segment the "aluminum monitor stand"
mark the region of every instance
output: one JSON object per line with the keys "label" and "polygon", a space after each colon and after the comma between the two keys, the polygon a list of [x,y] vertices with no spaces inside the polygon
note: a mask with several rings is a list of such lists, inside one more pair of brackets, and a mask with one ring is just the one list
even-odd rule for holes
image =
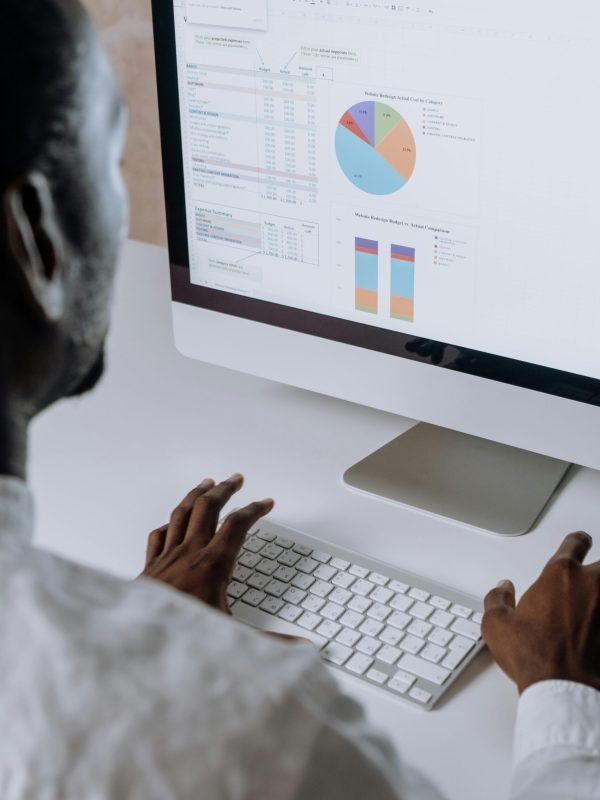
{"label": "aluminum monitor stand", "polygon": [[568,463],[488,440],[426,424],[419,424],[349,469],[344,476],[344,481],[352,488],[500,535],[515,536],[529,532],[570,467]]}

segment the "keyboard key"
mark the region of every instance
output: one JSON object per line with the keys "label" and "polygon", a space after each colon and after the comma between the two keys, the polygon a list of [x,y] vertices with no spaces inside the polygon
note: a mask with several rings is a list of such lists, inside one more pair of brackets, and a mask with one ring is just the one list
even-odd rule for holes
{"label": "keyboard key", "polygon": [[387,680],[388,676],[384,673],[374,668],[372,668],[367,672],[366,676],[370,679],[379,684],[384,684]]}
{"label": "keyboard key", "polygon": [[472,610],[464,606],[458,604],[454,604],[450,609],[450,613],[462,618],[467,619],[471,616]]}
{"label": "keyboard key", "polygon": [[287,550],[293,547],[293,541],[289,539],[282,537],[278,536],[275,540],[275,544]]}
{"label": "keyboard key", "polygon": [[259,538],[267,542],[272,542],[276,539],[276,535],[269,532],[263,529],[258,529],[255,535]]}
{"label": "keyboard key", "polygon": [[388,618],[387,623],[391,626],[403,630],[411,620],[411,619],[408,615],[401,612],[395,612]]}
{"label": "keyboard key", "polygon": [[346,590],[336,587],[330,595],[329,598],[332,602],[338,603],[340,605],[344,605],[354,596]]}
{"label": "keyboard key", "polygon": [[[338,642],[329,642],[321,652],[321,656],[326,660],[340,666],[346,663],[353,654],[351,649]],[[358,674],[362,674],[363,670]]]}
{"label": "keyboard key", "polygon": [[308,611],[316,613],[324,606],[326,601],[324,599],[320,598],[313,594],[309,594],[301,604],[302,608]]}
{"label": "keyboard key", "polygon": [[481,625],[483,617],[483,613],[481,612],[478,612],[474,613],[471,619],[472,619],[473,623],[480,625]]}
{"label": "keyboard key", "polygon": [[308,575],[304,574],[297,574],[291,582],[293,586],[302,590],[306,590],[310,588],[315,581],[315,579]]}
{"label": "keyboard key", "polygon": [[286,603],[281,609],[277,615],[289,622],[293,623],[302,615],[302,610],[296,606]]}
{"label": "keyboard key", "polygon": [[364,636],[356,645],[356,650],[369,656],[373,656],[382,646],[381,642],[373,638],[368,636]]}
{"label": "keyboard key", "polygon": [[384,642],[389,645],[394,646],[398,644],[401,640],[403,638],[404,634],[397,629],[388,626],[380,633],[379,638]]}
{"label": "keyboard key", "polygon": [[254,569],[261,559],[259,555],[253,553],[247,552],[243,552],[238,559],[238,563],[250,569]]}
{"label": "keyboard key", "polygon": [[283,597],[288,603],[295,605],[300,605],[306,596],[306,592],[300,590],[294,587],[290,587],[286,592]]}
{"label": "keyboard key", "polygon": [[311,592],[321,597],[326,597],[331,593],[334,588],[332,584],[326,582],[321,580],[317,580],[311,588]]}
{"label": "keyboard key", "polygon": [[273,575],[274,578],[288,583],[294,578],[297,573],[296,570],[289,567],[279,566],[275,573]]}
{"label": "keyboard key", "polygon": [[432,664],[414,655],[406,653],[399,661],[398,666],[404,670],[433,683],[437,685],[442,685],[450,674],[449,670],[437,665]]}
{"label": "keyboard key", "polygon": [[370,599],[376,602],[383,604],[387,604],[390,599],[394,596],[394,592],[382,586],[378,586],[370,595]]}
{"label": "keyboard key", "polygon": [[302,616],[298,620],[298,625],[309,630],[313,630],[321,622],[321,618],[315,614],[309,611],[305,611]]}
{"label": "keyboard key", "polygon": [[388,682],[387,685],[389,688],[401,694],[405,694],[409,690],[409,686],[405,683],[401,681],[399,681],[395,678],[391,678]]}
{"label": "keyboard key", "polygon": [[256,570],[261,573],[270,576],[275,572],[278,567],[278,563],[271,560],[266,559],[262,559],[256,566]]}
{"label": "keyboard key", "polygon": [[321,551],[314,550],[311,555],[313,559],[323,564],[329,563],[331,557],[328,553]]}
{"label": "keyboard key", "polygon": [[455,617],[447,612],[439,610],[438,609],[431,617],[429,621],[437,627],[446,628],[454,621]]}
{"label": "keyboard key", "polygon": [[280,633],[295,637],[300,637],[311,642],[320,650],[328,641],[313,631],[298,627],[298,624],[293,624],[278,616],[273,616],[259,609],[246,604],[242,599],[236,602],[234,613],[235,618],[256,628],[260,628],[275,633]]}
{"label": "keyboard key", "polygon": [[375,637],[382,631],[384,627],[383,623],[377,621],[372,619],[366,619],[362,624],[359,629],[362,633],[371,636]]}
{"label": "keyboard key", "polygon": [[474,641],[466,638],[459,635],[456,635],[453,639],[448,646],[450,650],[460,649],[468,653],[475,645]]}
{"label": "keyboard key", "polygon": [[248,589],[248,587],[241,583],[234,581],[228,586],[227,595],[235,599],[238,599],[242,597]]}
{"label": "keyboard key", "polygon": [[[385,586],[388,582],[388,578],[381,574],[372,572],[369,578],[372,582],[380,586]],[[390,597],[393,593],[393,590],[390,595]],[[380,602],[386,602],[385,600]]]}
{"label": "keyboard key", "polygon": [[373,662],[372,658],[361,653],[355,653],[352,657],[346,664],[346,669],[356,674],[361,675],[368,669],[370,668]]}
{"label": "keyboard key", "polygon": [[359,579],[352,585],[352,592],[359,595],[366,598],[375,587],[376,586],[369,581]]}
{"label": "keyboard key", "polygon": [[412,635],[406,635],[402,641],[399,646],[408,653],[415,654],[419,652],[424,646],[425,642],[421,639]]}
{"label": "keyboard key", "polygon": [[477,625],[467,620],[459,618],[452,625],[450,629],[452,631],[475,641],[479,640],[481,636],[480,626]]}
{"label": "keyboard key", "polygon": [[434,644],[445,648],[453,637],[453,635],[450,631],[440,628],[434,628],[430,635],[429,634],[428,640]]}
{"label": "keyboard key", "polygon": [[284,551],[280,557],[278,558],[278,562],[283,565],[289,567],[294,567],[300,559],[301,557],[300,555],[291,551]]}
{"label": "keyboard key", "polygon": [[347,628],[343,628],[341,632],[340,632],[335,640],[349,647],[353,647],[362,637],[362,636],[358,631]]}
{"label": "keyboard key", "polygon": [[464,659],[468,654],[468,652],[462,649],[455,649],[450,651],[446,657],[442,662],[441,666],[446,668],[450,670],[454,670]]}
{"label": "keyboard key", "polygon": [[427,601],[430,597],[429,593],[423,590],[416,588],[412,588],[408,593],[410,597],[416,600],[423,602]]}
{"label": "keyboard key", "polygon": [[358,595],[354,595],[348,603],[348,608],[355,611],[359,613],[364,613],[371,605],[371,601],[363,596]]}
{"label": "keyboard key", "polygon": [[333,639],[338,633],[341,629],[341,626],[337,623],[330,620],[325,620],[317,629],[317,633],[328,639]]}
{"label": "keyboard key", "polygon": [[287,584],[286,584],[273,578],[265,588],[264,591],[268,594],[273,596],[279,598],[286,592],[288,588]]}
{"label": "keyboard key", "polygon": [[247,581],[248,586],[259,590],[263,590],[270,580],[269,576],[257,573],[253,573]]}
{"label": "keyboard key", "polygon": [[322,564],[313,572],[315,578],[325,581],[330,581],[336,573],[336,570],[330,566]]}
{"label": "keyboard key", "polygon": [[408,584],[402,582],[397,580],[391,580],[388,586],[390,590],[396,593],[403,594],[407,592],[409,588],[410,588]]}
{"label": "keyboard key", "polygon": [[338,572],[338,574],[332,579],[332,583],[336,586],[344,589],[348,589],[355,581],[355,577],[351,575],[347,572]]}
{"label": "keyboard key", "polygon": [[258,538],[251,538],[247,539],[243,546],[245,551],[253,553],[257,553],[261,551],[265,545],[264,541]]}
{"label": "keyboard key", "polygon": [[358,565],[352,565],[349,570],[350,574],[362,579],[366,578],[369,574],[369,570],[365,568]]}
{"label": "keyboard key", "polygon": [[395,663],[401,655],[401,651],[398,649],[389,645],[384,645],[379,651],[377,655],[378,659],[390,665]]}
{"label": "keyboard key", "polygon": [[428,661],[436,664],[440,662],[447,654],[447,650],[434,644],[429,643],[425,647],[421,652],[420,656]]}
{"label": "keyboard key", "polygon": [[407,629],[407,633],[414,635],[420,638],[425,639],[431,631],[433,626],[429,623],[425,622],[421,620],[416,620],[411,623]]}
{"label": "keyboard key", "polygon": [[431,699],[432,695],[427,691],[417,687],[415,687],[409,692],[409,696],[413,699],[420,703],[427,704]]}
{"label": "keyboard key", "polygon": [[233,574],[233,579],[240,582],[245,583],[252,573],[250,569],[239,564],[235,568]]}
{"label": "keyboard key", "polygon": [[415,603],[412,599],[405,595],[401,594],[397,594],[390,602],[389,604],[393,609],[404,612],[408,610]]}
{"label": "keyboard key", "polygon": [[256,607],[260,605],[266,597],[266,595],[264,592],[254,589],[249,589],[246,593],[244,597],[244,603],[254,607]]}
{"label": "keyboard key", "polygon": [[421,602],[416,602],[410,609],[410,615],[419,619],[424,620],[428,619],[434,611],[433,607],[425,603]]}
{"label": "keyboard key", "polygon": [[380,603],[374,603],[367,611],[367,616],[379,621],[385,620],[393,611],[387,606],[383,605]]}
{"label": "keyboard key", "polygon": [[303,557],[296,565],[296,569],[301,572],[307,574],[311,574],[315,570],[319,563],[311,558]]}
{"label": "keyboard key", "polygon": [[397,670],[393,677],[397,681],[405,684],[409,688],[417,681],[416,677],[412,674],[403,670]]}
{"label": "keyboard key", "polygon": [[350,566],[350,562],[336,557],[331,559],[330,565],[336,569],[341,570],[346,570]]}
{"label": "keyboard key", "polygon": [[448,600],[439,596],[434,596],[429,599],[430,604],[446,612],[451,605],[451,601]]}
{"label": "keyboard key", "polygon": [[311,555],[312,549],[306,546],[300,544],[296,544],[293,548],[294,551],[302,556],[307,557]]}
{"label": "keyboard key", "polygon": [[349,610],[339,619],[339,622],[346,627],[354,629],[358,627],[364,620],[364,616],[353,611]]}
{"label": "keyboard key", "polygon": [[327,619],[336,621],[344,611],[344,608],[334,603],[329,602],[321,611],[321,615]]}
{"label": "keyboard key", "polygon": [[283,552],[282,548],[272,543],[270,543],[262,548],[261,555],[265,558],[271,559],[276,561]]}
{"label": "keyboard key", "polygon": [[281,600],[275,597],[268,597],[261,603],[260,608],[269,613],[274,615],[278,613],[284,605],[284,601]]}

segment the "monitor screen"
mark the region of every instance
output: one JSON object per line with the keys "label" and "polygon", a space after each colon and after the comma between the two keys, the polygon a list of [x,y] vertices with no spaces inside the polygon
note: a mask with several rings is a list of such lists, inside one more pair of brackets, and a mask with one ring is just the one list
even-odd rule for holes
{"label": "monitor screen", "polygon": [[379,0],[154,0],[158,71],[174,293],[177,300],[409,358],[422,358],[491,378],[600,404],[600,258],[596,240],[600,219],[599,121],[595,87],[600,70],[600,10],[595,0],[575,0],[567,6],[545,0],[431,0],[408,4]]}

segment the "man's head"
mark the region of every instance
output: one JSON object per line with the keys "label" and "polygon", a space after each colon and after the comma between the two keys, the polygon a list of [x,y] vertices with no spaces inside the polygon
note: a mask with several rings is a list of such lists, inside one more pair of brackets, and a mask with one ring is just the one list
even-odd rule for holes
{"label": "man's head", "polygon": [[126,126],[126,113],[110,67],[93,28],[77,0],[2,0],[0,7],[0,245],[0,403],[19,407],[18,412],[28,418],[61,397],[77,394],[93,386],[101,374],[115,266],[127,223],[127,200],[120,169]]}

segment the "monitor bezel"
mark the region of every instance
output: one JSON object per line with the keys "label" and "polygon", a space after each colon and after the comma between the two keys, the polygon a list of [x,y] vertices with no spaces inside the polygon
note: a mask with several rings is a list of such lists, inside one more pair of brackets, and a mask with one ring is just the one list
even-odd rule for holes
{"label": "monitor bezel", "polygon": [[478,377],[591,405],[600,406],[600,379],[585,376],[439,341],[426,342],[413,334],[393,331],[335,317],[196,285],[191,282],[186,209],[183,154],[180,116],[174,7],[173,0],[152,0],[157,82],[168,240],[171,274],[172,297],[175,302],[357,347]]}

